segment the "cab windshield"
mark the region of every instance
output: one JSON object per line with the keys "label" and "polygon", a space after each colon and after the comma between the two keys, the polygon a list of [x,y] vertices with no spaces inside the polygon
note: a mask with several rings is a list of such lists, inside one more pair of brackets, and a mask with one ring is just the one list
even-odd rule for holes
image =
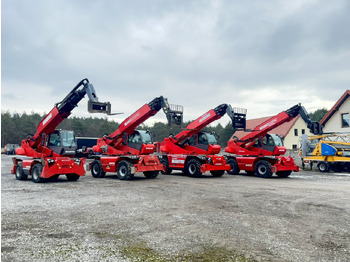
{"label": "cab windshield", "polygon": [[274,134],[270,134],[270,135],[274,142],[275,146],[283,146],[283,142],[279,136]]}
{"label": "cab windshield", "polygon": [[50,135],[48,143],[48,146],[61,146],[61,141],[60,136],[58,132],[59,131],[56,131]]}
{"label": "cab windshield", "polygon": [[140,130],[139,132],[142,138],[142,142],[145,144],[151,144],[153,143],[150,133],[148,131],[144,131]]}
{"label": "cab windshield", "polygon": [[209,144],[212,145],[217,145],[218,143],[216,138],[214,134],[208,133],[206,133],[206,135],[208,139]]}
{"label": "cab windshield", "polygon": [[61,133],[62,145],[64,147],[75,147],[76,145],[74,133],[73,131],[65,131],[63,130],[59,133]]}

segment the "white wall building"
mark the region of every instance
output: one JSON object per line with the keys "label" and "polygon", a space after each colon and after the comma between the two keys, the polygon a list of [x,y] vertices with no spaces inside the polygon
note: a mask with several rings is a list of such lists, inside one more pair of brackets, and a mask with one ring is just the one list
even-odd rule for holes
{"label": "white wall building", "polygon": [[342,133],[346,132],[350,132],[350,100],[349,98],[350,94],[350,90],[346,90],[346,91],[335,104],[328,112],[323,118],[320,122],[323,126],[323,132],[325,133],[334,132],[338,132]]}

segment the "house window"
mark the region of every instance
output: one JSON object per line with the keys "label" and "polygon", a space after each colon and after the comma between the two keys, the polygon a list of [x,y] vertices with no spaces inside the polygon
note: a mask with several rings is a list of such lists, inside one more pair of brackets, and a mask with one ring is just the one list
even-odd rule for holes
{"label": "house window", "polygon": [[292,147],[292,149],[297,149],[297,145],[295,144],[293,144]]}
{"label": "house window", "polygon": [[294,132],[295,136],[298,136],[298,129],[294,129]]}
{"label": "house window", "polygon": [[302,134],[305,134],[305,129],[302,129]]}
{"label": "house window", "polygon": [[349,113],[344,114],[340,115],[342,116],[342,127],[349,127]]}

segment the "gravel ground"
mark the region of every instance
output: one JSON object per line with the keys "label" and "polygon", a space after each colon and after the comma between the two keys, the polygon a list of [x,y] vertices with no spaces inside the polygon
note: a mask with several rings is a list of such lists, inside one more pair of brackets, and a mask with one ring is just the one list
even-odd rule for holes
{"label": "gravel ground", "polygon": [[[12,162],[9,156],[1,155],[2,244],[1,257],[3,261],[161,261],[169,260],[208,261],[215,259],[205,259],[208,250],[222,254],[226,252],[228,256],[216,260],[252,261],[350,261],[350,175],[346,173],[336,173],[322,174],[316,171],[304,171],[292,174],[289,178],[262,179],[241,174],[237,176],[225,175],[219,179],[207,175],[202,178],[191,178],[179,173],[168,175],[162,175],[155,179],[146,179],[142,174],[138,174],[133,181],[119,181],[114,174],[107,174],[106,178],[100,179],[93,178],[90,173],[75,182],[68,182],[64,176],[49,183],[35,184],[30,181],[18,181],[10,173]],[[231,254],[239,254],[238,258]]]}

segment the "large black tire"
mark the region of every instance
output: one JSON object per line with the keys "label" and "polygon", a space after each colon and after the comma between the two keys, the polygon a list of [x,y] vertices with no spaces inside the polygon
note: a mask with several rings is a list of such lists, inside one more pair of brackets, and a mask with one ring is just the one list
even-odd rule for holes
{"label": "large black tire", "polygon": [[70,181],[76,181],[81,177],[77,174],[73,173],[71,174],[66,174],[67,180]]}
{"label": "large black tire", "polygon": [[106,172],[103,171],[103,168],[101,162],[98,160],[96,160],[91,163],[91,175],[95,178],[101,178],[105,177]]}
{"label": "large black tire", "polygon": [[44,178],[41,178],[40,176],[42,172],[42,170],[43,168],[41,164],[37,163],[36,165],[35,163],[32,169],[31,176],[32,174],[32,181],[35,183],[40,183],[44,182]]}
{"label": "large black tire", "polygon": [[201,166],[201,162],[199,160],[195,159],[190,159],[187,163],[184,170],[187,175],[194,177],[201,177],[202,175],[200,168]]}
{"label": "large black tire", "polygon": [[165,167],[165,172],[163,171],[160,172],[163,174],[171,174],[172,172],[172,170],[169,166],[169,164],[168,159],[164,158],[161,158],[160,161],[160,163],[164,165]]}
{"label": "large black tire", "polygon": [[291,175],[292,171],[279,171],[275,173],[277,174],[277,176],[284,178],[285,178]]}
{"label": "large black tire", "polygon": [[228,171],[227,172],[232,175],[236,175],[239,174],[240,170],[237,162],[236,159],[232,158],[231,158],[227,161],[227,165],[228,163],[231,167],[232,168]]}
{"label": "large black tire", "polygon": [[15,176],[17,180],[25,180],[27,179],[27,175],[25,174],[23,170],[23,166],[21,162],[17,163],[15,172]]}
{"label": "large black tire", "polygon": [[216,177],[220,177],[224,175],[225,171],[226,170],[219,170],[215,171],[211,171],[212,176]]}
{"label": "large black tire", "polygon": [[157,177],[159,173],[159,171],[146,171],[144,172],[143,172],[146,178],[153,179]]}
{"label": "large black tire", "polygon": [[123,160],[124,161],[120,161],[117,167],[117,175],[120,180],[131,180],[134,176],[135,175],[131,174],[131,163],[127,161]]}
{"label": "large black tire", "polygon": [[259,160],[255,167],[255,172],[256,176],[263,178],[268,178],[272,177],[271,164],[267,161],[263,160]]}
{"label": "large black tire", "polygon": [[334,164],[333,162],[332,168],[334,171],[335,172],[340,172],[344,171],[345,168],[344,163],[339,162],[335,162]]}
{"label": "large black tire", "polygon": [[321,161],[321,162],[318,163],[317,166],[320,172],[329,172],[330,167],[329,163]]}
{"label": "large black tire", "polygon": [[348,172],[350,172],[350,163],[346,162],[344,164],[344,170]]}

